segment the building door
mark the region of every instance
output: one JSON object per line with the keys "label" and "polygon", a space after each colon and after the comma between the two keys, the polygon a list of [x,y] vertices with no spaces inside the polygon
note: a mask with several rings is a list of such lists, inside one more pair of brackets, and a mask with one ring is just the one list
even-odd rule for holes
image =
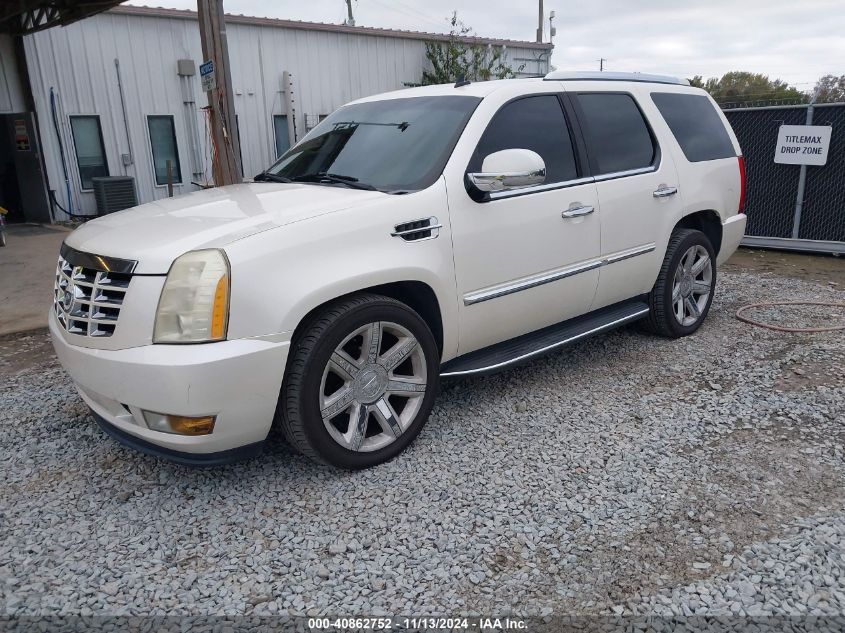
{"label": "building door", "polygon": [[0,115],[0,164],[0,204],[9,210],[8,220],[12,222],[21,221],[45,223],[51,223],[50,208],[39,142],[32,112]]}

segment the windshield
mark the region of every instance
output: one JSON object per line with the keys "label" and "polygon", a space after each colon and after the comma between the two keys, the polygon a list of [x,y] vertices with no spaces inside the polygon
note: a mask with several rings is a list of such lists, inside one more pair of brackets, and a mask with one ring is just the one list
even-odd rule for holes
{"label": "windshield", "polygon": [[266,180],[329,183],[396,193],[420,190],[433,184],[440,175],[458,138],[480,99],[468,96],[437,96],[382,100],[345,106],[331,114],[257,179]]}

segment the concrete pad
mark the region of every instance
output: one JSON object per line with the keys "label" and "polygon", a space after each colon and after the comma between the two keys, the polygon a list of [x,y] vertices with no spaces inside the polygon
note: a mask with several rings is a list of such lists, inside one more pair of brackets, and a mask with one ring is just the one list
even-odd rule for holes
{"label": "concrete pad", "polygon": [[0,335],[46,327],[48,311],[52,302],[56,264],[61,243],[69,233],[69,229],[59,226],[24,224],[7,225],[7,246],[0,248]]}

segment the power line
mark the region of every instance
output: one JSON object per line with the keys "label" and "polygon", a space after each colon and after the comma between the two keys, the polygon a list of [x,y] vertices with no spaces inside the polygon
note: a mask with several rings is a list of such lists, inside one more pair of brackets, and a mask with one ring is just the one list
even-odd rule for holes
{"label": "power line", "polygon": [[394,11],[417,20],[422,20],[437,25],[440,30],[444,30],[444,20],[437,20],[408,6],[394,0],[390,3],[379,0],[372,0],[372,2],[386,9]]}

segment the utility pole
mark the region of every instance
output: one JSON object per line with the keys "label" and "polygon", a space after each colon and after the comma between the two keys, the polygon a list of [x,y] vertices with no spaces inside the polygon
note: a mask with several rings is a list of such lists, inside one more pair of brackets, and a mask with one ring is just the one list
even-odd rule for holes
{"label": "utility pole", "polygon": [[601,58],[598,60],[600,63],[600,72],[604,72],[603,71],[604,62],[609,61],[605,58]]}
{"label": "utility pole", "polygon": [[544,23],[544,4],[543,0],[539,0],[539,13],[537,33],[537,39],[536,41],[541,43],[543,41]]}
{"label": "utility pole", "polygon": [[205,62],[213,63],[212,78],[207,93],[211,132],[213,165],[212,170],[215,186],[234,184],[242,182],[242,171],[240,163],[240,151],[230,72],[223,6],[223,0],[197,0],[199,25],[203,57]]}
{"label": "utility pole", "polygon": [[347,10],[348,17],[345,23],[348,26],[355,26],[355,22],[353,14],[352,5],[352,0],[346,0]]}

